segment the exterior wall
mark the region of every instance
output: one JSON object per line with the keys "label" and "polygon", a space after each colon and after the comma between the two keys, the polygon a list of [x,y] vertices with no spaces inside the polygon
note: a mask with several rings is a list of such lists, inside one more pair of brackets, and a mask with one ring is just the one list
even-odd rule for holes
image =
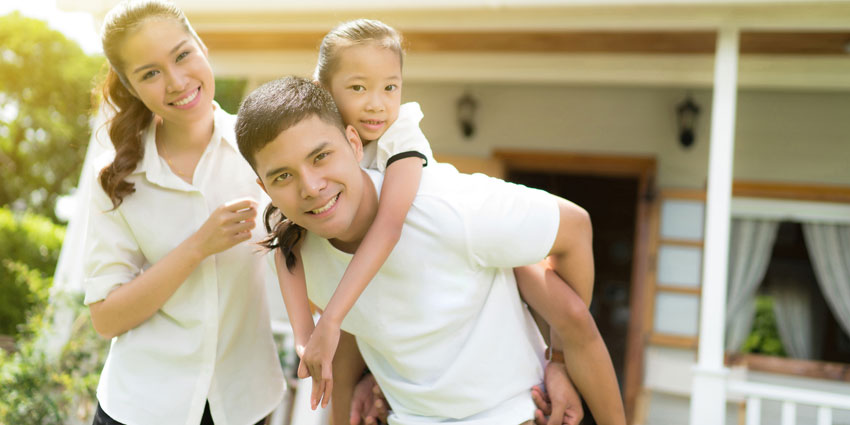
{"label": "exterior wall", "polygon": [[[658,187],[704,188],[707,172],[711,98],[708,90],[693,91],[693,96],[702,109],[697,126],[697,141],[689,150],[677,145],[674,108],[686,95],[685,89],[644,87],[586,87],[555,85],[471,85],[444,83],[409,83],[404,88],[404,99],[419,101],[425,114],[422,126],[435,151],[442,154],[487,157],[495,149],[555,150],[565,152],[655,156],[658,160]],[[850,97],[844,92],[742,91],[739,96],[734,175],[734,179],[829,184],[850,184],[850,120],[845,116],[850,108]],[[478,100],[477,132],[470,140],[463,139],[455,121],[455,102],[467,90]]]}

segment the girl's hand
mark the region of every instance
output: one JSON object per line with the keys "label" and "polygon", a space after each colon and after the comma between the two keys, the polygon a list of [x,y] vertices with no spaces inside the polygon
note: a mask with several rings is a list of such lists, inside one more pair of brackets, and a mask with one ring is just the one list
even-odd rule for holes
{"label": "girl's hand", "polygon": [[237,199],[224,204],[216,209],[192,237],[198,250],[204,258],[231,248],[239,243],[250,239],[252,230],[255,225],[255,219],[258,207],[257,202],[251,199]]}
{"label": "girl's hand", "polygon": [[320,319],[301,355],[301,359],[298,369],[298,377],[302,379],[309,376],[313,377],[313,382],[311,398],[311,408],[315,411],[320,401],[323,408],[327,406],[333,389],[332,370],[333,358],[339,343],[340,333],[340,328],[329,321]]}
{"label": "girl's hand", "polygon": [[563,363],[549,362],[544,371],[544,380],[545,390],[536,385],[532,389],[532,397],[538,408],[535,412],[535,425],[578,425],[583,417],[583,410],[580,397],[568,376]]}

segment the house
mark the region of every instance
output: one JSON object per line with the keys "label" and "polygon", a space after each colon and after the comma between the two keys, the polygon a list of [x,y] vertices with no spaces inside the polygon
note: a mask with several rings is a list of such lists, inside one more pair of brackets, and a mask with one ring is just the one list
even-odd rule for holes
{"label": "house", "polygon": [[[425,115],[422,126],[438,158],[466,171],[478,171],[554,191],[588,208],[594,221],[597,277],[593,311],[614,360],[631,424],[850,424],[850,117],[850,1],[682,0],[431,0],[349,2],[338,0],[313,2],[246,0],[231,2],[177,0],[207,45],[216,76],[252,87],[286,74],[311,75],[321,36],[340,21],[362,17],[378,18],[401,30],[408,41],[403,98],[420,102]],[[773,294],[775,316],[785,349],[795,358],[734,354],[748,335],[758,291]],[[58,0],[61,9],[89,11],[101,19],[114,0]]]}

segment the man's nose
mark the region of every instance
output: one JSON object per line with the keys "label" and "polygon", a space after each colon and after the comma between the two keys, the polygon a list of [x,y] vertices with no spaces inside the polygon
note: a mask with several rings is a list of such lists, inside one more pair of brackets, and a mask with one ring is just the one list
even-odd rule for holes
{"label": "man's nose", "polygon": [[301,194],[303,198],[311,198],[319,196],[326,185],[326,179],[318,173],[303,173],[301,180]]}

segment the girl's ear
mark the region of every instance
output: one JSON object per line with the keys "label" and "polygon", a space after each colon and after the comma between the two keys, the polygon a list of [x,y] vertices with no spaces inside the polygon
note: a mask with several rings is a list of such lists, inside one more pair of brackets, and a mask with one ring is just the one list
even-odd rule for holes
{"label": "girl's ear", "polygon": [[354,152],[356,159],[358,163],[362,160],[363,154],[363,148],[362,141],[356,129],[353,126],[349,125],[346,128],[345,133],[346,137]]}

